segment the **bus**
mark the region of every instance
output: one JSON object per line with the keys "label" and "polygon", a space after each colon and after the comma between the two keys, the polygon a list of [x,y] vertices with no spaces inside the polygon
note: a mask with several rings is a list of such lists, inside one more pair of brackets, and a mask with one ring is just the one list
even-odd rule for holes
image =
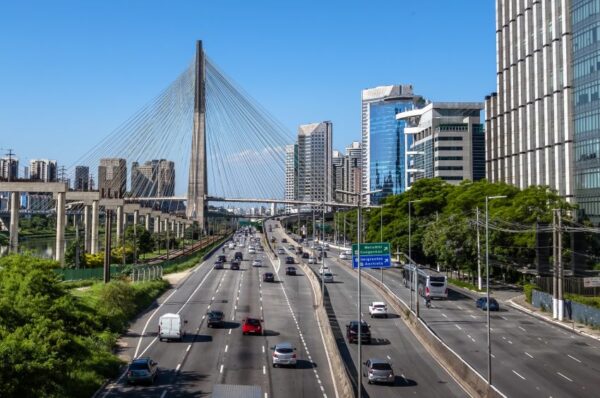
{"label": "bus", "polygon": [[[447,299],[448,295],[447,280],[445,275],[429,268],[416,266],[417,268],[417,290],[419,295],[423,297],[427,297],[431,299]],[[414,290],[414,285],[413,281],[415,265],[411,264],[405,264],[403,268],[403,278],[404,286],[408,288],[410,283],[411,290]]]}

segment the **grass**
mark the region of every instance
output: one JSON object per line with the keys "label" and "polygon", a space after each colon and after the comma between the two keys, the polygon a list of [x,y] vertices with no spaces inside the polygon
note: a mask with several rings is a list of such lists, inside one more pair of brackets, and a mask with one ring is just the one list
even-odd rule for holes
{"label": "grass", "polygon": [[574,294],[570,294],[566,293],[565,296],[566,299],[598,309],[600,309],[600,297],[588,296],[583,296]]}
{"label": "grass", "polygon": [[470,290],[478,292],[482,292],[485,290],[481,289],[478,289],[478,287],[470,282],[466,282],[461,280],[452,278],[448,278],[448,283],[449,283],[456,286]]}
{"label": "grass", "polygon": [[206,247],[191,255],[164,262],[160,264],[163,265],[163,274],[166,274],[178,272],[188,269],[194,266],[201,261],[203,256],[215,247],[219,245],[229,238],[227,237],[213,243]]}

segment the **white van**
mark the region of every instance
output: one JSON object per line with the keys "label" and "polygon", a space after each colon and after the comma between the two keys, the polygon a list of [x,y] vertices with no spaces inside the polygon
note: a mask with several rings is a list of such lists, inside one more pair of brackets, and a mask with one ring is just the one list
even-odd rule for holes
{"label": "white van", "polygon": [[[181,318],[179,314],[168,313],[163,315],[159,318],[159,322],[158,333],[159,341],[168,340],[176,340],[181,341],[185,335]],[[183,321],[183,323],[187,323],[187,321]]]}

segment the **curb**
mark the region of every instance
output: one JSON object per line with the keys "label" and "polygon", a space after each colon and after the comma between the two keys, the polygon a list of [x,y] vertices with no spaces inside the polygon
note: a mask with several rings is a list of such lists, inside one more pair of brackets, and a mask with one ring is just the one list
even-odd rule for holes
{"label": "curb", "polygon": [[510,306],[522,312],[526,313],[544,321],[561,327],[562,328],[572,332],[578,334],[591,338],[595,340],[600,341],[600,337],[593,335],[583,331],[578,330],[568,326],[568,325],[556,320],[547,317],[529,309],[521,305],[516,303],[511,299],[507,301]]}

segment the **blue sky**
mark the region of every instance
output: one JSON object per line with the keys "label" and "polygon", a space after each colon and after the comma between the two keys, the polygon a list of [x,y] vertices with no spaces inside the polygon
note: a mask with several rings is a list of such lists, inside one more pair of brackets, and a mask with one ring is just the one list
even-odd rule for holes
{"label": "blue sky", "polygon": [[494,0],[481,0],[261,1],[120,1],[114,0],[92,1],[10,1],[0,0],[0,148],[12,148],[21,159],[52,158],[68,166],[163,89],[186,67],[193,57],[195,40],[202,39],[207,53],[215,63],[294,133],[298,124],[329,120],[334,123],[334,147],[341,150],[352,141],[360,139],[360,91],[365,88],[398,83],[413,84],[415,92],[432,100],[483,101],[484,96],[495,90],[495,45]]}

